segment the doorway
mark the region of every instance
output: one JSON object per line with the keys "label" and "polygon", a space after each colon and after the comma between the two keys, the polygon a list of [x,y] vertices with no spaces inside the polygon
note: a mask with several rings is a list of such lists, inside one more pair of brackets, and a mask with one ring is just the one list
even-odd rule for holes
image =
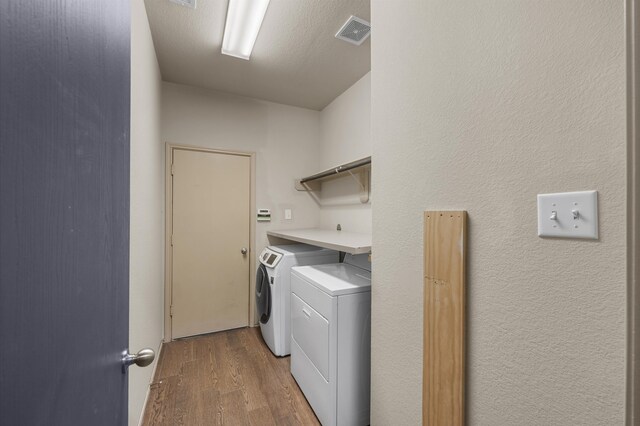
{"label": "doorway", "polygon": [[165,338],[169,340],[248,326],[252,322],[251,286],[253,255],[252,249],[253,231],[250,216],[253,200],[252,182],[254,159],[253,153],[232,152],[181,146],[167,146],[167,248]]}

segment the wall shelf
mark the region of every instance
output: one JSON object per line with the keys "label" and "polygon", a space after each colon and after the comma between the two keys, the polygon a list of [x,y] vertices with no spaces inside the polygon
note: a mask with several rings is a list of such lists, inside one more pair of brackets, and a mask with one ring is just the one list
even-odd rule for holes
{"label": "wall shelf", "polygon": [[371,252],[371,235],[369,234],[330,230],[312,228],[307,229],[286,230],[272,231],[268,231],[266,235],[288,240],[317,246],[351,254],[365,254]]}
{"label": "wall shelf", "polygon": [[343,176],[350,175],[357,181],[360,187],[360,201],[365,204],[369,199],[369,186],[371,166],[371,157],[369,156],[352,162],[346,163],[310,176],[299,179],[295,181],[295,188],[299,191],[319,191],[321,182]]}

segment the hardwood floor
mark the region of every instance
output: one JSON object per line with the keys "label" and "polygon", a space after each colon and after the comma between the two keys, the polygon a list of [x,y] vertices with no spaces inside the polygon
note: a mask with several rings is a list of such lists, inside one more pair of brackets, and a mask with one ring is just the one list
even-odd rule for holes
{"label": "hardwood floor", "polygon": [[290,357],[278,358],[273,355],[263,341],[258,328],[244,328],[169,342],[163,347],[145,411],[142,425],[187,425],[191,426],[212,425],[319,425],[317,418],[290,373]]}

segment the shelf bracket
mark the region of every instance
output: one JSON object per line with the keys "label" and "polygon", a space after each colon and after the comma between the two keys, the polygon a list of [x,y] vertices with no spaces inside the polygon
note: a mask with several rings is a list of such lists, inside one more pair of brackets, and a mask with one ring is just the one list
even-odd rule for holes
{"label": "shelf bracket", "polygon": [[369,181],[369,169],[365,169],[360,171],[356,176],[350,170],[348,173],[356,182],[360,188],[360,202],[364,204],[369,201]]}

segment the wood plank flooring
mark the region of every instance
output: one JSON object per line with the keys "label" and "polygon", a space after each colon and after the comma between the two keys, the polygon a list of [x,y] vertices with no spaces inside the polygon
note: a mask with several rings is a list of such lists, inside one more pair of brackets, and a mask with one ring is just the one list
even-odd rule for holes
{"label": "wood plank flooring", "polygon": [[273,355],[262,339],[259,328],[244,328],[165,343],[162,350],[143,419],[142,425],[186,425],[190,426],[213,425],[320,425],[317,419],[290,372],[290,357],[278,358]]}

